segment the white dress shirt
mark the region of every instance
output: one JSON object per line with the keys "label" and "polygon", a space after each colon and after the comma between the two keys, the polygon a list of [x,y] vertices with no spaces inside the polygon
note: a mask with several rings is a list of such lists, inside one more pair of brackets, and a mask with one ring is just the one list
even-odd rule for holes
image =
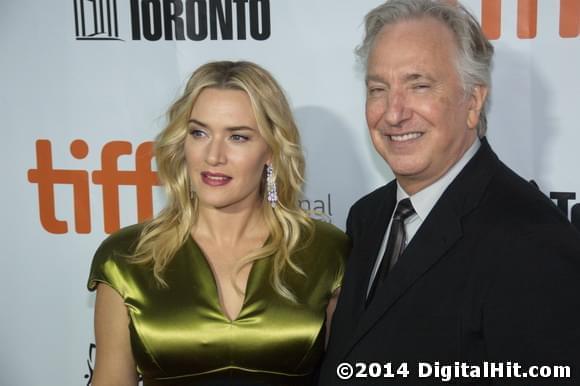
{"label": "white dress shirt", "polygon": [[[406,198],[410,199],[415,212],[404,221],[404,225],[406,234],[406,242],[405,246],[409,244],[430,212],[446,189],[476,153],[481,144],[478,137],[458,162],[453,165],[444,175],[432,184],[411,196],[407,194],[397,181],[397,194],[396,192],[397,203]],[[373,268],[367,290],[367,296],[377,273],[385,251],[388,238],[394,213],[393,211]],[[391,268],[396,263],[396,259],[390,263]]]}

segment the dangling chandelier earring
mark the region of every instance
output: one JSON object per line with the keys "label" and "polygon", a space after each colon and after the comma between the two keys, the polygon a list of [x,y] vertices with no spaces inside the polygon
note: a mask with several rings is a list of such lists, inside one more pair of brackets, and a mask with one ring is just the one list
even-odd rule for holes
{"label": "dangling chandelier earring", "polygon": [[273,209],[276,207],[278,200],[277,190],[274,176],[273,175],[273,169],[270,163],[266,167],[266,181],[267,199]]}

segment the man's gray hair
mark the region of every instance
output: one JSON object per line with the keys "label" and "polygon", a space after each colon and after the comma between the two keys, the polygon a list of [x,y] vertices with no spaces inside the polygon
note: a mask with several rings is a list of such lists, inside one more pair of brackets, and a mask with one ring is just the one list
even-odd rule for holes
{"label": "man's gray hair", "polygon": [[[478,22],[461,4],[448,0],[389,0],[370,11],[365,18],[365,26],[366,30],[365,37],[361,45],[357,47],[356,52],[362,62],[366,66],[368,58],[376,37],[385,25],[391,25],[400,21],[418,19],[425,17],[431,17],[444,23],[452,32],[456,40],[458,48],[457,67],[465,92],[469,93],[475,85],[482,85],[491,88],[491,75],[492,59],[494,50],[492,45],[484,35]],[[476,128],[480,138],[486,134],[487,126],[487,120],[486,115],[487,99],[480,115],[479,121]]]}

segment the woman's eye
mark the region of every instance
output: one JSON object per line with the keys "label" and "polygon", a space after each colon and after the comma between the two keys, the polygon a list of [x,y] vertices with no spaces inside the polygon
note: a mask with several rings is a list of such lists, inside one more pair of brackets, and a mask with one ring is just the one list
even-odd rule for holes
{"label": "woman's eye", "polygon": [[237,142],[244,142],[248,140],[249,138],[245,136],[237,134],[234,134],[230,137],[232,141]]}
{"label": "woman's eye", "polygon": [[201,130],[197,129],[191,129],[190,131],[190,135],[195,138],[200,138],[205,136],[205,132]]}

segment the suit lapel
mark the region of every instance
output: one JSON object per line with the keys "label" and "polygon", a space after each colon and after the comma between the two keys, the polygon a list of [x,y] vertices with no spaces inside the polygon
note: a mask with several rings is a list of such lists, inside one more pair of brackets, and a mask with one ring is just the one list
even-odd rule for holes
{"label": "suit lapel", "polygon": [[370,224],[362,240],[357,257],[359,261],[360,275],[357,279],[356,298],[359,303],[360,310],[363,311],[370,277],[386,231],[396,204],[396,184],[392,184],[386,194],[383,202],[377,210],[377,214],[374,223]]}
{"label": "suit lapel", "polygon": [[[461,218],[475,208],[480,200],[491,177],[495,171],[498,161],[484,137],[481,147],[472,159],[447,189],[431,211],[389,275],[385,283],[378,288],[374,300],[363,313],[355,330],[345,347],[344,357],[354,346],[379,320],[412,285],[443,257],[450,248],[462,237]],[[380,244],[395,203],[394,197],[385,223],[380,239],[377,231],[372,238],[365,239],[367,243],[375,242]],[[361,267],[357,273],[368,282],[374,259],[369,264],[371,248],[367,246],[369,255],[364,261],[372,266],[366,269],[363,276]],[[367,289],[365,285],[364,295],[358,292],[358,298],[363,305]],[[377,247],[373,257],[379,252]]]}
{"label": "suit lapel", "polygon": [[[341,324],[341,331],[332,332],[337,336],[347,337],[351,336],[365,310],[364,307],[369,280],[382,241],[396,202],[396,183],[391,183],[387,188],[385,194],[372,210],[374,216],[372,220],[367,218],[361,219],[364,223],[360,237],[356,240],[349,258],[350,264],[347,268],[347,274],[337,309],[343,309],[348,313],[342,316],[346,323]],[[339,347],[344,347],[348,340],[340,339]],[[337,352],[343,352],[340,348]]]}
{"label": "suit lapel", "polygon": [[378,321],[413,284],[438,261],[461,236],[461,227],[457,217],[453,215],[433,213],[434,217],[430,214],[428,218],[431,221],[425,221],[421,227],[421,231],[417,233],[402,255],[384,283],[378,288],[375,297],[363,314],[352,337],[350,345],[351,347],[367,333]]}

